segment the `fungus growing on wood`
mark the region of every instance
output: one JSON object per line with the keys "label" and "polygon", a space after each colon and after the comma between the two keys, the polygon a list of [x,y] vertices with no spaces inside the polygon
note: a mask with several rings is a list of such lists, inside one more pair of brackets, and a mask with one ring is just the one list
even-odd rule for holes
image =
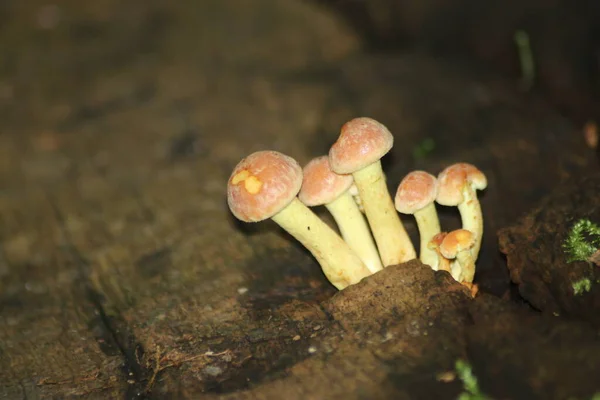
{"label": "fungus growing on wood", "polygon": [[446,206],[457,206],[461,216],[462,224],[462,228],[472,232],[475,236],[475,243],[471,251],[474,261],[476,261],[481,245],[483,233],[483,218],[480,204],[475,190],[484,190],[487,186],[487,180],[484,174],[473,165],[465,163],[457,163],[448,167],[441,172],[438,177],[438,193],[436,201],[440,204]]}
{"label": "fungus growing on wood", "polygon": [[303,183],[297,198],[309,207],[324,205],[334,218],[344,239],[373,274],[383,268],[381,262],[380,257],[374,242],[368,225],[348,189],[353,185],[353,179],[351,175],[338,175],[331,170],[327,155],[312,160],[303,168]]}
{"label": "fungus growing on wood", "polygon": [[[475,244],[476,239],[474,234],[470,231],[463,229],[458,229],[447,234],[442,241],[439,247],[440,253],[446,258],[450,260],[456,259],[457,265],[452,265],[452,276],[458,281],[471,289],[474,296],[476,292],[476,287],[472,284],[475,273],[475,261],[470,250]],[[453,270],[458,266],[457,275]]]}
{"label": "fungus growing on wood", "polygon": [[332,170],[339,174],[352,174],[360,196],[365,212],[379,251],[384,266],[398,264],[416,258],[415,250],[395,209],[383,177],[380,159],[393,147],[393,137],[385,126],[370,118],[356,118],[343,125],[339,138],[332,146],[329,153],[329,159]]}
{"label": "fungus growing on wood", "polygon": [[431,266],[434,270],[438,270],[438,256],[434,249],[430,249],[428,245],[434,236],[440,233],[440,225],[435,206],[435,200],[438,192],[437,179],[432,175],[424,171],[414,171],[406,175],[398,187],[395,198],[395,206],[398,211],[405,214],[413,214],[416,220],[418,226],[420,237],[420,259],[423,263]]}
{"label": "fungus growing on wood", "polygon": [[246,222],[257,222],[270,218],[299,241],[310,251],[320,264],[327,278],[336,288],[341,289],[358,282],[371,273],[360,259],[342,239],[342,238],[296,198],[302,183],[302,169],[294,159],[283,154],[273,151],[260,151],[250,155],[239,162],[232,172],[228,182],[227,196],[230,209],[235,217]]}
{"label": "fungus growing on wood", "polygon": [[438,258],[437,265],[437,270],[443,270],[451,273],[451,265],[450,260],[443,256],[439,248],[443,240],[447,234],[447,232],[440,232],[432,237],[428,244],[428,249],[435,252]]}

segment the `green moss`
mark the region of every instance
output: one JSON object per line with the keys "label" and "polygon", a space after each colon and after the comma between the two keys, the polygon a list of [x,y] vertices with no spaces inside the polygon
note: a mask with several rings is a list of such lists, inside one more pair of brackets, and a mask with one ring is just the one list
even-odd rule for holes
{"label": "green moss", "polygon": [[481,393],[480,388],[479,390],[477,379],[473,373],[472,368],[469,363],[463,360],[457,360],[455,364],[455,369],[459,378],[463,383],[464,391],[459,395],[458,400],[490,400],[490,398]]}
{"label": "green moss", "polygon": [[579,219],[573,226],[563,244],[563,248],[566,253],[568,262],[579,261],[587,261],[598,248],[600,248],[600,226],[591,222],[589,219]]}
{"label": "green moss", "polygon": [[591,281],[587,278],[583,278],[578,281],[572,283],[573,290],[575,295],[580,295],[591,290]]}

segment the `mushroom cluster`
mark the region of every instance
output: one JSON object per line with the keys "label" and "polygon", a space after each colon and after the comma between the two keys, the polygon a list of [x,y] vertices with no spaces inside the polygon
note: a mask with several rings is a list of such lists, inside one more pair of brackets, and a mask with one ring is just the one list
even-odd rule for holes
{"label": "mushroom cluster", "polygon": [[[253,222],[271,219],[306,247],[315,257],[329,281],[340,290],[388,266],[406,262],[418,256],[398,213],[414,215],[420,234],[419,259],[433,269],[447,271],[455,279],[471,289],[474,296],[477,288],[473,283],[476,262],[483,234],[483,219],[476,191],[486,189],[487,183],[485,175],[473,165],[465,163],[453,164],[445,169],[436,177],[424,171],[412,171],[399,184],[394,201],[389,193],[380,160],[393,147],[393,136],[385,126],[370,118],[354,118],[342,126],[340,135],[327,154],[313,159],[303,169],[293,158],[275,151],[258,151],[240,161],[229,178],[227,192],[228,204],[234,216],[242,221]],[[457,207],[461,216],[462,228],[451,232],[441,232],[435,202],[441,205]],[[308,207],[324,205],[334,219],[340,234],[324,222]]]}

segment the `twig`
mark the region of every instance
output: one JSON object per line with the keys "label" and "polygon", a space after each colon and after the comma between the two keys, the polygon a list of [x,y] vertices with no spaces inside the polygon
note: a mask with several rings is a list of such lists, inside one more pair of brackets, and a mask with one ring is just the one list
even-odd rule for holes
{"label": "twig", "polygon": [[201,358],[216,357],[232,353],[230,352],[232,351],[228,349],[219,353],[214,353],[209,351],[205,353],[196,355],[180,360],[163,365],[160,364],[166,359],[167,355],[161,357],[160,346],[156,345],[156,359],[155,364],[152,375],[149,380],[144,391],[148,393],[151,389],[159,373],[168,368],[179,366],[184,363],[185,363]]}
{"label": "twig", "polygon": [[153,373],[151,377],[146,386],[145,391],[146,392],[150,391],[151,388],[159,372],[163,370],[165,368],[161,368],[160,365],[161,360],[160,347],[158,344],[156,347],[156,363],[154,368],[153,369]]}

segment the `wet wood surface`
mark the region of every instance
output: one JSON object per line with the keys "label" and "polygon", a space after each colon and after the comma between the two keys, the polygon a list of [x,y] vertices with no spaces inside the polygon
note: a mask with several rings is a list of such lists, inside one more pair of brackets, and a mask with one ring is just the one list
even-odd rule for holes
{"label": "wet wood surface", "polygon": [[[421,381],[431,382],[459,356],[469,358],[464,321],[474,318],[467,298],[448,279],[415,267],[414,278],[428,283],[416,293],[435,293],[454,307],[443,328],[458,327],[465,336],[449,348],[441,341],[419,341],[418,352],[429,346],[449,351],[419,364],[419,353],[404,357],[408,316],[396,322],[387,311],[379,309],[393,334],[385,358],[361,348],[370,339],[359,332],[375,328],[369,315],[347,314],[341,304],[366,285],[369,296],[387,275],[337,295],[308,253],[270,223],[247,225],[234,221],[223,197],[229,173],[240,158],[259,149],[275,149],[295,157],[301,164],[328,151],[344,121],[363,114],[384,122],[396,137],[395,148],[383,162],[391,191],[412,168],[437,173],[451,162],[464,161],[478,165],[488,175],[489,187],[482,195],[486,233],[476,279],[493,304],[510,297],[509,274],[498,247],[496,231],[517,220],[561,181],[598,168],[594,153],[585,147],[582,133],[537,97],[518,92],[512,84],[472,67],[416,54],[376,55],[364,52],[360,39],[329,12],[304,2],[290,0],[220,1],[67,3],[54,7],[42,2],[3,3],[0,23],[0,159],[0,398],[196,398],[200,395],[237,398],[277,398],[283,389],[296,396],[335,398],[353,393],[361,397],[408,396]],[[443,227],[451,229],[459,224],[456,209],[440,209]],[[443,398],[453,398],[461,389],[456,379],[451,385],[431,386]],[[590,394],[591,386],[565,378],[560,387]],[[496,348],[503,343],[487,342],[475,329],[474,340],[503,360]],[[581,327],[581,344],[594,356],[598,346]],[[413,301],[409,314],[427,321],[418,307],[434,300]],[[473,355],[472,361],[485,378],[496,375]],[[429,138],[436,147],[426,154],[415,152]],[[416,224],[405,216],[404,222],[416,243]],[[319,357],[310,360],[312,340],[319,346]],[[392,293],[384,295],[397,302],[409,301]],[[322,393],[313,383],[322,372]],[[321,351],[328,342],[333,362]],[[370,369],[362,370],[357,360],[364,360]],[[345,341],[344,330],[357,337]],[[596,365],[588,362],[585,372],[593,371]],[[526,375],[524,387],[535,387]],[[357,380],[350,387],[343,376]],[[395,275],[396,285],[407,284]]]}

